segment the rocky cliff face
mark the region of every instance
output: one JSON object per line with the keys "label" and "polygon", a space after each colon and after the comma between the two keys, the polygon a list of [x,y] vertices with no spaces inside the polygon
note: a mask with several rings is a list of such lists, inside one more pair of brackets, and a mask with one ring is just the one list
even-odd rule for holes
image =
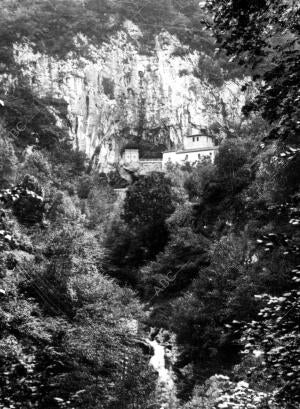
{"label": "rocky cliff face", "polygon": [[107,43],[98,48],[90,47],[83,38],[78,38],[88,58],[71,56],[64,61],[51,58],[46,55],[34,54],[29,46],[16,48],[16,58],[24,63],[24,72],[28,74],[33,87],[43,96],[63,99],[68,103],[69,128],[75,146],[87,153],[94,161],[99,170],[109,171],[120,161],[120,152],[125,143],[135,134],[154,143],[163,143],[168,148],[181,145],[183,136],[192,132],[196,133],[216,122],[221,123],[229,120],[234,122],[238,117],[244,98],[240,91],[240,83],[232,81],[224,84],[221,88],[214,87],[196,78],[194,72],[201,54],[187,52],[182,55],[176,55],[176,50],[185,50],[177,39],[164,32],[157,37],[153,51],[147,55],[141,53],[141,34],[137,27],[128,22],[124,26],[124,30],[119,32]]}

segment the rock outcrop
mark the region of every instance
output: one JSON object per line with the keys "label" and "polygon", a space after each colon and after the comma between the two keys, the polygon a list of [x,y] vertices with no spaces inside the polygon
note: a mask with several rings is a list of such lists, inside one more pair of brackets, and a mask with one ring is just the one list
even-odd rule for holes
{"label": "rock outcrop", "polygon": [[46,55],[35,54],[29,45],[16,47],[16,59],[24,63],[24,73],[28,75],[32,86],[40,95],[50,99],[62,99],[68,103],[68,121],[62,125],[67,126],[77,148],[85,152],[100,170],[107,171],[114,169],[121,157],[121,150],[125,143],[135,135],[145,139],[155,144],[162,143],[168,148],[181,145],[183,136],[192,132],[198,132],[216,122],[221,123],[225,118],[234,121],[239,117],[240,109],[244,102],[244,97],[240,91],[240,81],[229,81],[219,88],[214,87],[205,81],[201,81],[194,74],[201,54],[187,50],[181,55],[176,54],[176,50],[185,48],[176,38],[167,33],[162,33],[157,37],[153,51],[149,55],[142,54],[141,33],[137,27],[127,21],[123,30],[114,35],[109,41],[96,48],[88,44],[84,38],[78,37],[77,41],[84,45],[87,58],[71,55],[65,60],[57,60]]}

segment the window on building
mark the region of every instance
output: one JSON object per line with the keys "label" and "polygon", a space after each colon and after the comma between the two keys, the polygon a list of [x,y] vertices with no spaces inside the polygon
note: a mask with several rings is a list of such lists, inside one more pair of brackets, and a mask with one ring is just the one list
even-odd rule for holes
{"label": "window on building", "polygon": [[197,141],[199,141],[199,137],[197,137]]}
{"label": "window on building", "polygon": [[195,137],[193,137],[193,142],[195,142]]}
{"label": "window on building", "polygon": [[201,157],[201,154],[198,154],[198,159],[202,158]]}
{"label": "window on building", "polygon": [[186,155],[185,158],[185,160],[188,160],[188,155]]}

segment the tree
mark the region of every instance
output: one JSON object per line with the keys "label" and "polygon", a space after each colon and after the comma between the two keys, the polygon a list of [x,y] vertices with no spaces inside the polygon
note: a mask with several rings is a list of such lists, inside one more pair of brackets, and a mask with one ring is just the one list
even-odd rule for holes
{"label": "tree", "polygon": [[124,214],[122,218],[130,227],[149,226],[157,226],[164,223],[166,219],[174,210],[174,206],[171,183],[162,173],[152,173],[151,175],[140,177],[134,184],[129,187],[124,204]]}
{"label": "tree", "polygon": [[29,223],[41,222],[43,219],[45,211],[45,203],[43,195],[43,190],[41,186],[33,176],[26,175],[23,180],[20,184],[20,193],[17,198],[14,202],[13,207],[14,212],[21,222],[25,223]]}
{"label": "tree", "polygon": [[[209,264],[208,249],[208,242],[203,236],[196,234],[190,226],[185,226],[185,215],[183,214],[183,220],[179,220],[178,213],[183,213],[183,209],[177,210],[177,226],[170,229],[170,238],[163,251],[157,255],[156,260],[149,263],[140,270],[141,282],[141,290],[146,298],[156,302],[161,299],[165,299],[176,294],[178,295],[184,290],[188,289],[190,284],[197,275],[199,270]],[[189,215],[187,215],[187,223],[189,223]],[[163,323],[168,326],[170,323]]]}
{"label": "tree", "polygon": [[[267,393],[257,390],[249,388],[249,383],[244,381],[232,382],[228,376],[220,375],[214,375],[205,382],[203,386],[196,386],[194,390],[193,397],[188,403],[183,406],[183,409],[253,409],[258,408],[260,409],[269,408],[268,402],[270,402],[270,397]],[[277,409],[278,407],[272,403],[272,408]]]}
{"label": "tree", "polygon": [[25,252],[18,258],[9,248],[0,254],[1,271],[0,280],[0,374],[0,407],[31,408],[93,408],[100,405],[105,409],[139,407],[146,407],[154,390],[154,377],[148,366],[148,360],[136,343],[138,337],[136,321],[143,319],[142,308],[134,292],[127,288],[121,288],[112,280],[102,275],[102,251],[93,235],[73,226],[69,228],[65,225],[56,231],[40,231],[31,238],[37,258]]}
{"label": "tree", "polygon": [[0,124],[0,184],[1,188],[6,188],[10,186],[14,182],[16,174],[17,157],[16,157],[14,148],[13,146],[7,137],[6,132]]}
{"label": "tree", "polygon": [[141,245],[145,247],[146,255],[146,259],[150,259],[162,249],[166,242],[168,235],[166,225],[166,219],[174,210],[175,206],[171,183],[162,173],[153,173],[150,175],[141,177],[132,185],[128,189],[124,204],[124,210],[121,216],[130,229],[133,229],[138,235],[138,237],[141,241]]}
{"label": "tree", "polygon": [[188,193],[190,199],[199,199],[203,194],[204,188],[209,182],[212,178],[215,172],[215,169],[211,162],[205,160],[205,161],[197,163],[196,167],[192,168],[190,173],[184,182],[184,186]]}
{"label": "tree", "polygon": [[168,230],[166,224],[166,219],[175,210],[175,195],[173,194],[171,181],[162,174],[154,172],[147,176],[141,176],[128,188],[121,215],[121,217],[113,220],[108,229],[105,241],[105,245],[108,251],[108,259],[110,263],[110,273],[115,277],[127,281],[136,286],[139,280],[138,268],[156,256],[164,247],[168,239]]}
{"label": "tree", "polygon": [[[265,196],[264,206],[260,206],[260,219],[262,223],[272,223],[273,230],[269,234],[258,237],[257,241],[267,254],[280,262],[280,256],[286,259],[286,264],[292,266],[294,272],[298,271],[297,264],[299,260],[299,235],[294,231],[299,222],[299,165],[300,161],[299,136],[299,124],[300,102],[299,95],[300,73],[299,22],[300,11],[299,2],[278,0],[274,1],[269,0],[248,2],[243,0],[230,1],[209,0],[208,8],[214,15],[213,28],[220,46],[226,49],[229,54],[241,64],[252,68],[253,78],[257,81],[258,93],[254,100],[244,107],[245,115],[258,110],[271,127],[267,138],[274,141],[270,163],[264,170],[273,166],[273,186],[269,192],[269,197]],[[294,407],[294,402],[298,402],[299,396],[295,391],[295,363],[299,360],[294,345],[294,331],[297,326],[294,322],[294,314],[298,317],[297,302],[297,290],[287,276],[290,289],[280,296],[262,295],[268,305],[261,311],[260,319],[249,324],[245,335],[246,350],[252,350],[254,345],[265,353],[264,359],[265,373],[277,382],[279,389],[275,394],[277,401],[285,407]],[[277,274],[283,273],[280,265]],[[288,313],[291,308],[295,314]],[[281,285],[277,290],[280,294]],[[269,145],[266,149],[271,150]]]}
{"label": "tree", "polygon": [[251,170],[248,164],[250,163],[253,156],[251,143],[247,143],[247,141],[241,139],[235,140],[226,139],[221,145],[215,160],[215,164],[219,181],[223,186],[226,193],[236,194],[248,185],[253,177]]}
{"label": "tree", "polygon": [[38,222],[42,222],[45,212],[45,201],[43,195],[43,191],[40,185],[35,178],[28,175],[26,175],[23,179],[21,183],[11,188],[0,191],[0,200],[4,203],[6,208],[12,208],[14,213],[20,221],[22,223],[33,224]]}
{"label": "tree", "polygon": [[216,243],[210,247],[210,266],[200,266],[191,286],[186,293],[173,302],[173,311],[171,315],[170,326],[178,335],[178,341],[182,346],[182,356],[180,361],[193,363],[194,377],[202,380],[207,376],[231,366],[238,361],[239,346],[237,342],[238,338],[230,328],[232,320],[247,320],[255,315],[256,309],[253,297],[256,285],[253,281],[249,266],[245,262],[245,251],[242,237],[224,237]]}
{"label": "tree", "polygon": [[[298,390],[299,378],[299,374],[298,365],[300,357],[299,352],[299,323],[300,319],[299,298],[299,291],[292,290],[283,294],[279,297],[273,297],[266,294],[255,298],[262,300],[265,307],[260,310],[258,319],[248,324],[242,338],[244,346],[244,354],[247,356],[255,351],[259,351],[263,359],[262,366],[258,369],[255,365],[250,371],[252,376],[261,376],[261,371],[269,382],[274,382],[276,387],[272,395],[278,403],[288,408],[295,408],[300,401],[300,395]],[[299,269],[295,269],[294,276],[295,283],[299,283]]]}
{"label": "tree", "polygon": [[259,92],[255,100],[243,109],[245,113],[255,110],[261,112],[263,117],[273,126],[269,133],[269,138],[276,138],[287,143],[297,143],[297,135],[299,131],[299,125],[296,119],[299,115],[300,104],[299,95],[300,72],[299,65],[299,26],[298,22],[300,13],[299,2],[292,0],[288,1],[280,0],[273,1],[269,0],[250,1],[244,0],[227,1],[209,0],[208,7],[213,16],[213,22],[212,26],[221,49],[225,49],[239,64],[249,66],[252,70],[254,79],[258,80],[257,84]]}

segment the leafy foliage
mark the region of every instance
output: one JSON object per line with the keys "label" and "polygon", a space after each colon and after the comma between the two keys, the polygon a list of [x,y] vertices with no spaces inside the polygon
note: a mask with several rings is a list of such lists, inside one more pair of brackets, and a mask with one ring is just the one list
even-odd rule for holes
{"label": "leafy foliage", "polygon": [[117,220],[111,224],[106,241],[106,246],[109,250],[109,258],[111,265],[111,274],[137,284],[138,281],[136,269],[150,260],[164,248],[168,238],[168,232],[166,224],[166,219],[173,211],[175,207],[174,197],[170,180],[161,173],[152,172],[150,175],[138,177],[140,178],[128,188],[126,195],[120,220]]}
{"label": "leafy foliage", "polygon": [[45,206],[42,189],[34,178],[27,175],[24,179],[21,184],[14,187],[10,189],[5,189],[0,192],[0,200],[3,201],[7,206],[11,205],[16,215],[23,223],[26,222],[32,223],[37,222],[41,222],[45,211]]}
{"label": "leafy foliage", "polygon": [[[299,362],[298,336],[299,332],[299,291],[295,289],[285,293],[278,297],[272,297],[266,294],[259,296],[255,298],[262,300],[265,305],[259,313],[259,319],[248,324],[243,336],[242,340],[245,346],[244,354],[248,354],[256,350],[260,351],[263,355],[262,370],[267,379],[276,383],[277,387],[274,393],[276,400],[284,405],[293,405],[299,402],[300,398],[297,385],[299,384],[299,372],[297,362]],[[294,270],[294,279],[296,286],[299,282],[299,267]],[[255,377],[256,368],[252,368]]]}
{"label": "leafy foliage", "polygon": [[299,113],[300,104],[299,95],[299,16],[300,10],[297,1],[257,1],[251,2],[243,1],[225,1],[213,0],[208,2],[208,7],[213,14],[214,18],[213,28],[220,46],[230,54],[242,64],[252,66],[254,78],[261,80],[258,84],[260,91],[255,100],[244,108],[245,113],[255,110],[261,111],[262,116],[273,126],[268,136],[293,143],[297,143],[297,136],[299,132],[299,125],[296,119]]}
{"label": "leafy foliage", "polygon": [[[2,117],[0,148],[1,217],[0,244],[0,408],[80,408],[127,409],[153,407],[154,378],[141,351],[138,338],[146,336],[136,325],[146,318],[136,293],[127,287],[128,282],[152,308],[148,325],[165,327],[176,332],[179,348],[176,369],[179,379],[179,396],[187,400],[195,383],[195,395],[184,408],[250,408],[254,405],[288,408],[299,402],[297,333],[299,317],[297,284],[299,280],[299,141],[299,5],[294,1],[209,0],[204,8],[196,1],[100,0],[4,1],[0,21],[0,71],[16,75],[18,86],[2,91],[0,109]],[[74,151],[66,133],[56,126],[56,114],[67,124],[65,102],[36,97],[13,57],[13,43],[31,42],[35,50],[60,58],[79,53],[86,57],[85,38],[97,45],[122,26],[127,18],[140,25],[150,52],[154,35],[166,29],[203,54],[194,75],[218,87],[232,75],[250,73],[257,84],[258,94],[243,108],[248,120],[245,126],[226,131],[229,138],[221,143],[215,164],[202,163],[195,167],[169,167],[166,177],[158,172],[138,179],[128,188],[123,210],[118,208],[111,186],[122,186],[118,174],[114,172],[105,179],[86,172],[86,159],[82,153]],[[199,384],[219,370],[250,381],[233,382],[221,375],[213,378],[219,389],[212,400]],[[157,146],[140,141],[143,156],[157,154]],[[108,95],[114,94],[110,83],[104,87]],[[245,347],[245,359],[238,355],[243,343]],[[258,351],[263,354],[260,360],[252,356]],[[162,34],[160,40],[168,42],[168,35]],[[217,61],[215,55],[218,45],[221,50]],[[210,131],[217,133],[219,127],[217,123]],[[254,294],[263,294],[257,303]],[[266,144],[266,133],[273,142]],[[241,360],[238,369],[232,367]]]}
{"label": "leafy foliage", "polygon": [[[24,149],[28,145],[37,145],[42,148],[52,149],[53,145],[68,139],[67,135],[61,128],[57,126],[55,116],[41,98],[35,95],[28,85],[28,81],[20,75],[18,86],[10,89],[1,95],[1,100],[3,100],[3,105],[0,106],[0,110],[5,122],[5,126],[9,131],[10,138],[14,140],[17,146]],[[59,112],[66,120],[64,110]]]}
{"label": "leafy foliage", "polygon": [[224,368],[231,365],[237,357],[238,346],[236,342],[236,337],[231,329],[230,325],[233,320],[247,320],[253,316],[256,310],[253,295],[255,285],[245,263],[242,240],[233,237],[222,239],[212,250],[210,267],[198,269],[198,276],[194,281],[188,292],[174,302],[174,310],[170,325],[178,335],[178,341],[184,345],[185,353],[194,364],[195,376],[200,369],[200,376],[206,371],[205,375],[214,373],[215,369],[219,370],[220,366]]}
{"label": "leafy foliage", "polygon": [[140,177],[139,180],[128,189],[124,205],[124,214],[123,218],[126,223],[133,227],[140,225],[154,225],[156,226],[164,222],[167,217],[171,214],[174,209],[172,198],[171,183],[160,173],[152,173],[151,175],[144,177]]}
{"label": "leafy foliage", "polygon": [[[75,185],[82,182],[82,155],[70,154],[58,146],[50,151],[29,151],[21,163],[12,155],[10,167],[15,167],[19,184],[9,188],[1,189],[0,196],[3,206],[1,210],[0,251],[0,363],[1,369],[0,392],[0,407],[31,408],[91,408],[98,406],[109,409],[137,406],[144,407],[152,402],[155,378],[148,366],[148,358],[144,356],[136,340],[139,336],[136,323],[144,318],[142,309],[133,290],[120,287],[112,280],[104,276],[103,251],[95,232],[90,228],[100,228],[103,221],[100,214],[97,220],[81,217],[81,206],[84,201],[91,207],[94,195],[103,193],[101,182],[89,177],[92,182],[86,199],[77,197]],[[7,143],[7,151],[12,152],[12,144]],[[74,185],[71,196],[69,182]],[[7,171],[3,183],[7,183]]]}
{"label": "leafy foliage", "polygon": [[[192,400],[183,406],[184,409],[249,409],[270,407],[269,404],[272,400],[270,396],[266,393],[258,390],[251,389],[248,383],[244,381],[232,382],[228,376],[220,375],[214,375],[208,379],[202,387],[195,387]],[[272,407],[276,409],[276,407],[272,401]]]}
{"label": "leafy foliage", "polygon": [[14,147],[13,146],[5,134],[5,130],[0,126],[0,187],[8,187],[14,181],[16,174],[16,169],[17,159],[15,153]]}
{"label": "leafy foliage", "polygon": [[[125,402],[129,406],[136,403],[141,407],[148,401],[153,390],[153,376],[141,351],[135,343],[135,322],[143,317],[141,307],[132,290],[120,288],[117,284],[102,275],[101,251],[92,235],[88,235],[81,230],[64,226],[64,230],[51,232],[35,258],[24,252],[24,259],[16,258],[12,252],[6,253],[0,278],[1,297],[0,301],[1,351],[0,357],[2,375],[0,385],[1,392],[0,407],[13,405],[17,408],[43,407],[88,408],[101,404],[103,408],[116,408]],[[41,244],[40,236],[32,237]],[[14,258],[14,263],[9,262],[10,256]],[[127,366],[127,356],[131,360]]]}

